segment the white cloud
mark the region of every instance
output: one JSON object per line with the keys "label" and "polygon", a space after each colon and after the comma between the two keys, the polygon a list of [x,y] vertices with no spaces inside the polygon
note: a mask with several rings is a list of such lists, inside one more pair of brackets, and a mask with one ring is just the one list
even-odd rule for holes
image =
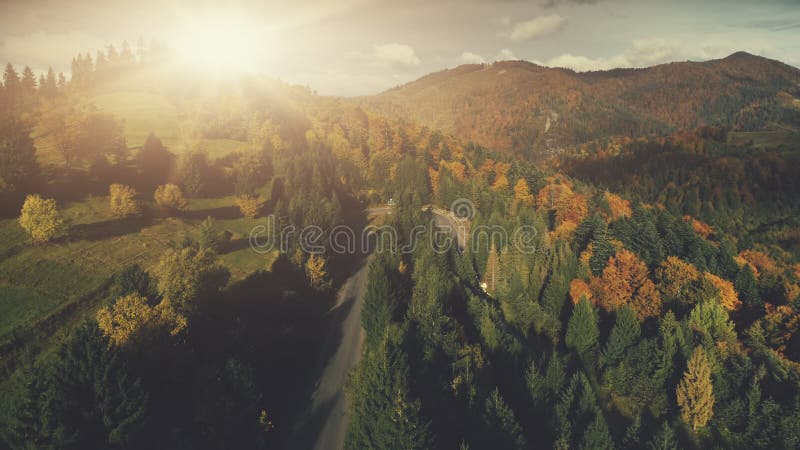
{"label": "white cloud", "polygon": [[373,56],[378,62],[388,66],[399,67],[412,67],[420,65],[421,61],[417,56],[413,47],[404,44],[394,43],[373,45]]}
{"label": "white cloud", "polygon": [[496,62],[497,61],[512,60],[517,60],[519,59],[511,50],[507,49],[502,49],[495,57]]}
{"label": "white cloud", "polygon": [[469,52],[463,52],[461,56],[461,60],[465,63],[470,64],[480,64],[485,62],[484,58],[480,55],[475,53]]}
{"label": "white cloud", "polygon": [[565,53],[543,62],[535,61],[540,64],[552,67],[564,67],[579,71],[602,70],[624,67],[646,67],[667,62],[692,60],[701,61],[724,57],[738,50],[745,50],[755,54],[769,54],[772,49],[770,45],[753,41],[745,42],[738,42],[730,40],[709,40],[689,43],[680,39],[662,38],[647,38],[633,41],[630,46],[621,53],[607,57],[598,57],[594,58],[570,53]]}
{"label": "white cloud", "polygon": [[546,35],[554,33],[562,29],[567,24],[567,19],[557,14],[553,14],[547,16],[537,17],[528,21],[516,23],[509,31],[500,34],[514,41],[531,41]]}

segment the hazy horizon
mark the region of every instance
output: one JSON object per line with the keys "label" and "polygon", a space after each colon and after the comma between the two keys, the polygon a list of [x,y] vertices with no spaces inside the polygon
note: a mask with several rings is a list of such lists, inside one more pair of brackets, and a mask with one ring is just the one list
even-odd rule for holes
{"label": "hazy horizon", "polygon": [[81,0],[67,4],[46,0],[30,2],[10,1],[0,4],[0,61],[41,71],[49,67],[68,73],[70,61],[63,56],[89,52],[93,56],[98,49],[127,40],[134,48],[139,38],[154,39],[198,53],[224,39],[239,43],[240,56],[247,55],[247,65],[236,69],[276,76],[290,83],[307,85],[323,94],[351,96],[377,93],[429,73],[464,64],[518,59],[553,67],[565,67],[580,71],[628,67],[644,67],[672,61],[717,59],[742,50],[800,67],[800,11],[788,1],[714,1],[679,9],[673,2],[616,0],[470,1],[413,2],[398,6],[386,1],[349,0],[344,2],[314,1],[259,3],[239,0],[216,6],[213,2],[146,1],[135,4]]}

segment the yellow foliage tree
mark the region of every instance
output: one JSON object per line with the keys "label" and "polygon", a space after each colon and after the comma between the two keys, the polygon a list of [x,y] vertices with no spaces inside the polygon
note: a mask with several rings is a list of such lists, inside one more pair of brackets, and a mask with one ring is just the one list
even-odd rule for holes
{"label": "yellow foliage tree", "polygon": [[515,198],[527,206],[534,206],[534,198],[530,191],[529,186],[527,182],[524,178],[520,178],[514,186],[514,190]]}
{"label": "yellow foliage tree", "polygon": [[691,263],[685,262],[674,256],[669,256],[656,270],[656,277],[659,281],[659,287],[662,293],[669,299],[682,299],[684,295],[688,292],[691,283],[699,279],[700,273]]}
{"label": "yellow foliage tree", "polygon": [[35,242],[47,242],[59,234],[63,230],[64,222],[56,207],[56,203],[54,199],[45,199],[36,194],[27,196],[21,210],[19,221],[20,226],[28,233]]}
{"label": "yellow foliage tree", "polygon": [[676,395],[682,418],[694,431],[706,425],[713,415],[713,406],[715,401],[711,379],[711,370],[707,356],[702,347],[698,346],[689,359],[685,373],[677,388]]}
{"label": "yellow foliage tree", "polygon": [[261,199],[257,196],[252,196],[244,195],[236,198],[236,205],[239,207],[240,211],[244,217],[252,219],[257,217],[262,205]]}
{"label": "yellow foliage tree", "polygon": [[329,284],[325,261],[324,257],[313,254],[311,254],[305,265],[306,272],[311,286],[318,289],[327,287]]}
{"label": "yellow foliage tree", "polygon": [[154,199],[158,208],[164,210],[184,211],[188,204],[179,186],[172,184],[159,185],[155,192]]}
{"label": "yellow foliage tree", "polygon": [[127,344],[137,335],[149,327],[164,326],[171,328],[170,334],[175,335],[184,329],[187,323],[186,319],[171,308],[168,301],[163,301],[155,307],[149,305],[146,298],[138,294],[131,294],[120,298],[111,306],[99,309],[96,316],[100,329],[117,345],[121,346]]}
{"label": "yellow foliage tree", "polygon": [[128,186],[120,184],[111,184],[109,188],[110,200],[110,207],[112,214],[118,217],[125,217],[140,214],[140,207],[135,198],[137,194],[135,190]]}
{"label": "yellow foliage tree", "polygon": [[610,192],[606,191],[604,195],[606,202],[608,203],[612,218],[614,220],[624,217],[630,217],[632,213],[630,205],[630,201],[624,199]]}
{"label": "yellow foliage tree", "polygon": [[713,284],[719,293],[719,298],[721,305],[729,311],[733,311],[738,310],[741,306],[741,302],[734,288],[733,283],[713,274],[708,272],[704,273],[704,277]]}

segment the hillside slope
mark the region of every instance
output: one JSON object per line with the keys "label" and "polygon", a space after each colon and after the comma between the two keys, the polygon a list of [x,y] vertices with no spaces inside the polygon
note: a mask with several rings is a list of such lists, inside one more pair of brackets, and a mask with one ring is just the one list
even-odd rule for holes
{"label": "hillside slope", "polygon": [[366,106],[392,116],[420,122],[494,148],[532,157],[570,145],[601,137],[617,135],[637,135],[710,125],[722,125],[737,129],[761,129],[773,121],[798,125],[798,98],[800,94],[800,70],[777,61],[739,52],[722,59],[703,62],[677,62],[641,69],[619,69],[608,71],[577,73],[569,69],[549,68],[522,61],[511,61],[466,65],[428,75],[415,81],[363,100]]}

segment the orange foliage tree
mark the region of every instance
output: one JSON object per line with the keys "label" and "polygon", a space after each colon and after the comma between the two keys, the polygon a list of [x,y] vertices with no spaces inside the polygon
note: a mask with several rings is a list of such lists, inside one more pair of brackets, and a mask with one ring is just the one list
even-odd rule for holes
{"label": "orange foliage tree", "polygon": [[577,305],[581,298],[585,296],[587,300],[592,301],[592,292],[588,284],[583,280],[579,278],[571,280],[569,291],[570,297],[574,305]]}
{"label": "orange foliage tree", "polygon": [[592,290],[599,306],[608,311],[615,310],[624,305],[628,304],[647,279],[647,266],[633,253],[624,249],[611,257],[601,277],[592,278]]}
{"label": "orange foliage tree", "polygon": [[606,191],[604,196],[611,212],[611,218],[614,220],[624,217],[630,217],[632,213],[629,200],[626,200],[610,192]]}
{"label": "orange foliage tree", "polygon": [[740,301],[732,283],[706,271],[703,276],[712,283],[719,293],[719,298],[721,305],[730,311],[738,310],[741,306],[741,301]]}

